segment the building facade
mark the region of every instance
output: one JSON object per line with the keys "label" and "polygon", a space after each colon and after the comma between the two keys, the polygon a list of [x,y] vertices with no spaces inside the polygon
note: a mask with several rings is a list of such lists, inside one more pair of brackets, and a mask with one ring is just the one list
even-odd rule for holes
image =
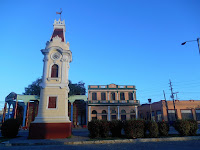
{"label": "building facade", "polygon": [[112,121],[110,120],[124,120],[133,119],[138,117],[138,112],[137,107],[140,105],[139,100],[136,100],[136,89],[134,85],[121,85],[111,84],[109,85],[89,85],[88,88],[88,121],[95,120],[95,119]]}
{"label": "building facade", "polygon": [[[144,104],[138,107],[139,118],[147,120],[163,121],[161,120],[172,122],[176,120],[176,118],[179,119],[193,119],[198,121],[199,124],[200,122],[200,100],[175,100],[174,104],[173,101],[169,101],[161,100],[161,101],[150,104]],[[175,110],[174,108],[175,106]]]}

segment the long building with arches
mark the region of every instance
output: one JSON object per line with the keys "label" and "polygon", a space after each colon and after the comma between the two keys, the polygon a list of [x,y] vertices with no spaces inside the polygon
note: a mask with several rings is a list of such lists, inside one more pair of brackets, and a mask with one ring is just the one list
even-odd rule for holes
{"label": "long building with arches", "polygon": [[136,99],[136,89],[134,85],[122,85],[111,84],[107,85],[89,85],[88,88],[88,121],[99,119],[100,120],[109,120],[107,121],[116,120],[120,120],[137,119],[138,117],[138,112],[137,108],[140,104],[139,100]]}

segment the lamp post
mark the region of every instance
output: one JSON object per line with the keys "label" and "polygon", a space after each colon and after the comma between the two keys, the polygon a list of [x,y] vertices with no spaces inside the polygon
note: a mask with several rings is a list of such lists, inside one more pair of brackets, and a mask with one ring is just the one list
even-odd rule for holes
{"label": "lamp post", "polygon": [[152,120],[152,114],[151,103],[151,99],[148,99],[148,101],[150,105],[150,120]]}
{"label": "lamp post", "polygon": [[200,38],[195,39],[197,40],[192,40],[183,42],[181,45],[184,45],[188,42],[192,42],[197,41],[198,45],[199,53],[200,55],[200,43],[199,42]]}

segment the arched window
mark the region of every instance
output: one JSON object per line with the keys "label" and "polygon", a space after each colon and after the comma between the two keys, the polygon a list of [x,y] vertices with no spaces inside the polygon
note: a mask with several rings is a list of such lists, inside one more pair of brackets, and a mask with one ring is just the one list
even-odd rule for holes
{"label": "arched window", "polygon": [[92,93],[92,100],[97,100],[97,95],[94,91],[94,93]]}
{"label": "arched window", "polygon": [[97,114],[97,112],[98,111],[94,110],[93,109],[92,114]]}
{"label": "arched window", "polygon": [[129,92],[129,100],[133,100],[133,93],[131,92]]}
{"label": "arched window", "polygon": [[115,100],[115,93],[113,91],[111,94],[111,100]]}
{"label": "arched window", "polygon": [[106,110],[103,110],[102,113],[102,120],[107,120],[107,114]]}
{"label": "arched window", "polygon": [[135,112],[132,108],[130,112],[131,113],[135,113]]}
{"label": "arched window", "polygon": [[121,113],[126,113],[126,111],[125,110],[121,110]]}
{"label": "arched window", "polygon": [[101,94],[101,100],[106,100],[106,93],[104,92],[102,93]]}
{"label": "arched window", "polygon": [[117,112],[114,110],[111,111],[112,114]]}
{"label": "arched window", "polygon": [[106,110],[104,110],[103,109],[102,114],[107,114]]}
{"label": "arched window", "polygon": [[97,120],[97,112],[98,111],[94,110],[92,112],[92,120]]}
{"label": "arched window", "polygon": [[121,92],[120,95],[120,100],[125,100],[124,92]]}
{"label": "arched window", "polygon": [[111,112],[111,120],[116,120],[117,118],[116,112],[117,111],[113,110]]}
{"label": "arched window", "polygon": [[56,64],[54,64],[51,69],[51,77],[53,78],[57,78],[58,76],[58,65]]}

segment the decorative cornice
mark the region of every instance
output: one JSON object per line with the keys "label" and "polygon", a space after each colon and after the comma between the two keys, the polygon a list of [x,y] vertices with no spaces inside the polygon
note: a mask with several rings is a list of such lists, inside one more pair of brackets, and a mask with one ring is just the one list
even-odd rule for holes
{"label": "decorative cornice", "polygon": [[54,84],[50,84],[46,83],[46,84],[42,82],[40,85],[40,87],[44,88],[42,89],[47,88],[57,88],[55,87],[60,88],[62,88],[60,89],[66,88],[66,89],[69,93],[69,88],[67,83]]}
{"label": "decorative cornice", "polygon": [[61,42],[62,40],[62,38],[57,35],[58,36],[53,37],[53,42]]}

